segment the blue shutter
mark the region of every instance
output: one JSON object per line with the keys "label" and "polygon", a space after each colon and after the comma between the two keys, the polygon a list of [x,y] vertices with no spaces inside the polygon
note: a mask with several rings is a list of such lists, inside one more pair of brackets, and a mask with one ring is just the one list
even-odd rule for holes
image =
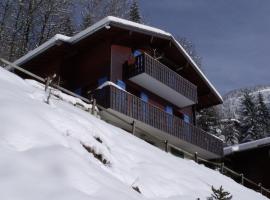
{"label": "blue shutter", "polygon": [[143,92],[141,92],[140,97],[144,102],[148,102],[148,98],[147,94],[146,94]]}
{"label": "blue shutter", "polygon": [[173,110],[172,106],[168,106],[168,104],[165,108],[165,112],[172,115],[173,114]]}
{"label": "blue shutter", "polygon": [[107,77],[103,77],[99,79],[98,80],[98,86],[100,86],[107,81],[108,81],[108,78]]}
{"label": "blue shutter", "polygon": [[190,117],[188,115],[184,114],[184,122],[189,123],[190,123]]}
{"label": "blue shutter", "polygon": [[124,82],[121,80],[117,80],[117,85],[123,89],[126,90],[126,86],[125,82]]}
{"label": "blue shutter", "polygon": [[133,56],[136,57],[142,54],[141,51],[137,50],[136,49],[133,53]]}

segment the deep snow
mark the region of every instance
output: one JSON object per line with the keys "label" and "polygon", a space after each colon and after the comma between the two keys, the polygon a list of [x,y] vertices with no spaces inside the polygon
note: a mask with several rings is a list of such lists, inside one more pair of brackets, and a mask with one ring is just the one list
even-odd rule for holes
{"label": "deep snow", "polygon": [[[25,81],[13,74],[0,68],[0,172],[0,198],[7,200],[46,200],[50,199],[65,200],[89,200],[93,199],[104,200],[110,199],[125,200],[159,199],[180,200],[194,200],[199,197],[203,199],[210,195],[212,184],[216,187],[222,186],[233,194],[233,200],[263,200],[267,198],[238,184],[231,179],[192,161],[175,157],[156,148],[126,132],[105,122],[70,104],[80,100],[62,94],[65,101],[52,97],[50,106],[44,102],[44,92],[41,84],[29,80]],[[82,144],[92,148],[111,163],[106,166],[83,148]],[[132,186],[140,188],[141,194],[132,189]],[[101,142],[94,138],[99,138]]]}

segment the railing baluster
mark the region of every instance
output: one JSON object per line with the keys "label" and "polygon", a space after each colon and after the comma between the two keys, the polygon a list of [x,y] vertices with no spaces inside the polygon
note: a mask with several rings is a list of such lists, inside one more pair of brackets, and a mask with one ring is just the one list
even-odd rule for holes
{"label": "railing baluster", "polygon": [[[153,127],[168,133],[190,143],[198,146],[214,153],[221,155],[223,146],[222,142],[213,136],[210,135],[204,131],[190,124],[185,123],[183,120],[175,116],[168,114],[164,111],[157,107],[143,101],[139,98],[133,95],[112,86],[107,86],[102,89],[95,91],[97,92],[96,97],[98,103],[102,102],[103,106],[110,107],[115,110],[126,115],[150,125]],[[109,102],[107,103],[106,98]]]}

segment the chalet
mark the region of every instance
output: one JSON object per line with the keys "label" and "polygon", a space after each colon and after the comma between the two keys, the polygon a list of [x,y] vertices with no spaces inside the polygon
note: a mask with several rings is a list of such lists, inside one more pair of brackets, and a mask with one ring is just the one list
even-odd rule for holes
{"label": "chalet", "polygon": [[38,75],[45,77],[55,73],[61,78],[61,85],[66,88],[85,97],[93,96],[104,110],[99,113],[103,119],[126,130],[131,130],[132,124],[136,135],[157,146],[163,146],[158,141],[167,141],[171,151],[180,155],[182,150],[191,153],[197,152],[200,156],[209,159],[220,158],[223,154],[223,144],[221,140],[196,127],[196,120],[195,111],[222,103],[222,98],[214,87],[192,59],[170,33],[156,28],[109,16],[96,23],[90,27],[72,37],[57,35],[40,46],[14,62],[16,64]]}
{"label": "chalet", "polygon": [[[225,165],[229,167],[235,171],[242,174],[249,179],[253,180],[256,183],[260,183],[266,188],[270,189],[270,175],[269,171],[270,167],[270,137],[261,139],[224,148],[224,159]],[[258,189],[254,185],[250,185],[251,188]]]}

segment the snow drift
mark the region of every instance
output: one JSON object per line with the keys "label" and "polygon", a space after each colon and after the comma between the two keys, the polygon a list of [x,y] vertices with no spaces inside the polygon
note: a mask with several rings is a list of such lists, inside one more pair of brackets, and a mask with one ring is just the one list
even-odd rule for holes
{"label": "snow drift", "polygon": [[[267,198],[238,184],[231,179],[222,175],[218,172],[209,169],[190,160],[186,160],[175,157],[158,149],[122,130],[109,124],[70,104],[80,100],[62,94],[64,101],[53,96],[49,105],[44,102],[44,93],[42,85],[34,81],[25,81],[15,75],[0,68],[0,173],[0,193],[1,199],[10,200],[46,200],[50,199],[65,200],[89,200],[93,199],[105,200],[110,199],[125,200],[130,199],[139,200],[146,199],[193,200],[197,198],[206,199],[211,193],[211,186],[219,187],[221,185],[232,194],[234,200],[263,200]],[[141,193],[135,191],[132,187],[139,189]]]}

